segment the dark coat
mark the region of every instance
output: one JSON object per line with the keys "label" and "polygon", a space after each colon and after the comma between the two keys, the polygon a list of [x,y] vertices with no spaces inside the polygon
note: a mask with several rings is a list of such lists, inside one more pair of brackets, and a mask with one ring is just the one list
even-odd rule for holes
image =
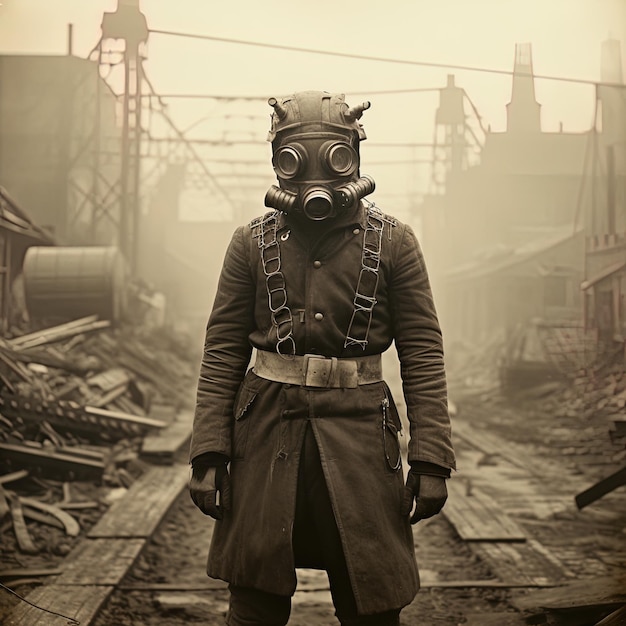
{"label": "dark coat", "polygon": [[[311,389],[268,381],[247,370],[253,349],[275,351],[276,335],[271,320],[264,272],[258,246],[258,227],[238,227],[226,253],[214,306],[208,323],[191,444],[191,459],[206,452],[222,453],[231,460],[233,510],[217,522],[209,556],[208,575],[285,596],[294,592],[296,583],[291,538],[299,457],[305,426],[311,424],[318,446],[360,613],[373,613],[399,608],[411,602],[419,586],[409,519],[399,513],[403,486],[402,470],[394,470],[386,457],[399,453],[393,429],[383,430],[383,403],[390,401],[390,418],[398,428],[401,424],[387,386],[383,381],[349,389]],[[454,455],[451,443],[441,335],[421,250],[411,228],[390,218],[384,221],[379,278],[367,346],[343,346],[354,307],[354,296],[361,266],[363,232],[367,225],[367,209],[362,204],[354,215],[337,219],[331,229],[313,243],[310,233],[280,214],[278,231],[281,259],[297,353],[347,357],[382,353],[395,341],[399,358],[410,427],[408,450],[409,461],[424,461],[454,469]]]}

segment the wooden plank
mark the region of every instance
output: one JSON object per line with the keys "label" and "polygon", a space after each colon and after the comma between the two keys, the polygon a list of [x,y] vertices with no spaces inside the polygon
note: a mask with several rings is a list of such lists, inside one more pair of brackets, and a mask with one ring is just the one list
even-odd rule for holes
{"label": "wooden plank", "polygon": [[134,482],[124,497],[113,504],[109,510],[91,530],[88,534],[89,537],[149,537],[152,533],[175,499],[186,485],[189,478],[189,466],[180,464],[173,466],[157,466],[150,469]]}
{"label": "wooden plank", "polygon": [[159,428],[163,428],[166,426],[163,422],[153,419],[123,412],[117,411],[112,411],[96,407],[86,406],[82,408],[86,414],[91,415],[98,416],[113,420],[118,420],[127,421],[135,425]]}
{"label": "wooden plank", "polygon": [[63,573],[56,581],[56,585],[116,585],[120,582],[132,565],[139,554],[145,542],[144,538],[130,539],[118,539],[104,538],[102,539],[91,539],[80,543],[63,561]]}
{"label": "wooden plank", "polygon": [[190,437],[193,417],[193,411],[181,411],[176,416],[174,420],[164,429],[153,435],[147,435],[142,442],[141,455],[155,461],[171,461],[176,453]]}
{"label": "wooden plank", "polygon": [[24,578],[34,578],[44,576],[54,576],[62,574],[62,570],[57,568],[14,568],[8,569],[0,570],[0,580]]}
{"label": "wooden plank", "polygon": [[98,320],[98,315],[93,315],[81,318],[66,323],[40,330],[31,333],[18,336],[8,341],[12,346],[18,346],[31,341],[34,339],[38,339],[44,336],[52,335],[89,324]]}
{"label": "wooden plank", "polygon": [[626,484],[626,466],[599,481],[590,487],[575,496],[575,502],[579,510],[591,504],[605,495],[618,488]]}
{"label": "wooden plank", "polygon": [[57,623],[64,623],[61,618],[52,616],[51,612],[57,615],[67,616],[72,621],[64,622],[74,626],[78,622],[82,626],[87,626],[92,623],[99,610],[113,590],[112,586],[98,586],[70,587],[53,584],[37,588],[25,598],[38,607],[32,606],[23,602],[17,605],[9,615],[6,622],[7,626],[50,626]]}
{"label": "wooden plank", "polygon": [[7,459],[13,460],[17,464],[39,467],[43,468],[49,475],[66,474],[72,473],[76,477],[100,477],[104,471],[104,463],[102,455],[98,458],[94,456],[87,456],[81,449],[65,448],[54,449],[47,448],[38,443],[32,442],[28,444],[12,444],[0,443],[0,453]]}
{"label": "wooden plank", "polygon": [[46,334],[38,338],[34,338],[28,342],[24,342],[13,348],[17,351],[26,350],[61,341],[71,338],[77,335],[102,330],[110,327],[111,323],[108,319],[94,322],[74,329],[69,329],[62,332],[57,332],[53,334]]}
{"label": "wooden plank", "polygon": [[466,541],[526,541],[526,534],[502,509],[499,505],[483,492],[473,486],[469,491],[462,480],[453,478],[448,481],[449,497],[443,510],[444,514],[453,525],[462,539]]}
{"label": "wooden plank", "polygon": [[626,575],[620,576],[606,576],[570,582],[558,588],[532,591],[526,595],[512,598],[512,604],[521,610],[535,609],[539,608],[554,610],[560,610],[605,605],[620,605],[626,603]]}

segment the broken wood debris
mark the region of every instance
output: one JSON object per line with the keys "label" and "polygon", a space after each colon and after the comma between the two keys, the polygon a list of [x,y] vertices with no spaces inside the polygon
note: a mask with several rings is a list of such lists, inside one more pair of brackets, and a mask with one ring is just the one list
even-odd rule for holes
{"label": "broken wood debris", "polygon": [[[566,624],[596,624],[610,613],[621,610],[626,604],[626,578],[623,573],[614,575],[573,581],[552,589],[533,590],[523,595],[516,595],[512,596],[512,602],[515,607],[525,613],[546,613],[554,619],[546,623]],[[581,622],[575,620],[579,617],[585,620]]]}
{"label": "broken wood debris", "polygon": [[17,351],[20,351],[50,343],[61,341],[65,339],[71,338],[77,335],[95,331],[110,327],[111,323],[109,320],[98,320],[98,316],[94,315],[57,326],[38,331],[9,340],[10,345]]}
{"label": "broken wood debris", "polygon": [[65,478],[70,477],[75,478],[92,479],[101,477],[105,468],[104,453],[96,454],[75,448],[57,448],[43,445],[37,442],[28,442],[24,444],[16,444],[0,443],[0,452],[6,462],[12,465],[20,465],[32,468],[37,468],[48,476],[57,475]]}
{"label": "broken wood debris", "polygon": [[32,509],[37,509],[59,520],[68,536],[77,536],[80,532],[80,527],[77,521],[69,514],[57,506],[45,503],[32,498],[20,497],[20,501],[23,507],[28,507]]}
{"label": "broken wood debris", "polygon": [[626,466],[604,478],[575,496],[576,506],[581,509],[591,504],[605,495],[626,484]]}
{"label": "broken wood debris", "polygon": [[164,428],[165,424],[157,420],[119,411],[112,411],[101,407],[83,406],[72,400],[59,400],[51,402],[33,397],[24,397],[6,393],[0,396],[0,409],[6,417],[18,417],[27,422],[32,422],[39,424],[44,421],[56,427],[72,433],[76,433],[91,439],[101,440],[105,433],[110,440],[143,435],[149,428]]}
{"label": "broken wood debris", "polygon": [[17,542],[21,551],[30,554],[38,553],[38,549],[35,545],[26,525],[22,507],[18,495],[12,492],[6,492],[10,503],[10,510],[13,522],[13,526]]}
{"label": "broken wood debris", "polygon": [[8,484],[8,483],[12,482],[26,478],[29,474],[27,470],[20,470],[6,474],[0,475],[0,485]]}
{"label": "broken wood debris", "polygon": [[[135,327],[112,327],[108,321],[100,322],[95,315],[62,324],[0,339],[0,517],[2,534],[12,528],[16,536],[15,548],[26,555],[45,550],[69,549],[72,542],[65,539],[63,545],[46,545],[57,532],[65,533],[70,540],[78,537],[84,520],[96,521],[100,510],[109,506],[104,499],[72,500],[69,486],[77,481],[96,481],[99,486],[124,487],[129,490],[149,467],[138,455],[142,440],[147,437],[155,450],[164,448],[156,434],[164,432],[169,424],[177,423],[177,433],[167,444],[167,454],[172,456],[187,440],[181,431],[190,429],[179,425],[176,418],[185,405],[192,406],[196,372],[191,351],[185,354],[176,338],[167,339],[169,332],[161,330],[157,341],[150,331]],[[177,479],[169,488],[180,489],[184,481]],[[162,406],[167,406],[168,421],[163,420]],[[5,491],[8,483],[16,490]],[[153,526],[158,520],[148,515]],[[62,496],[57,492],[62,485]]]}

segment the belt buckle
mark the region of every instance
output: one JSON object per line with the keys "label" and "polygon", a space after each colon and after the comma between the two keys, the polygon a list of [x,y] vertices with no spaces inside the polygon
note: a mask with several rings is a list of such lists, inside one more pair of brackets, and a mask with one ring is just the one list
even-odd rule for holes
{"label": "belt buckle", "polygon": [[336,357],[325,357],[313,354],[305,354],[304,357],[302,372],[302,386],[306,387],[331,388],[356,388],[359,383],[357,366],[355,360],[340,360]]}
{"label": "belt buckle", "polygon": [[306,387],[328,387],[332,386],[333,378],[337,368],[338,361],[336,357],[329,358],[313,354],[304,354],[302,377],[302,385]]}

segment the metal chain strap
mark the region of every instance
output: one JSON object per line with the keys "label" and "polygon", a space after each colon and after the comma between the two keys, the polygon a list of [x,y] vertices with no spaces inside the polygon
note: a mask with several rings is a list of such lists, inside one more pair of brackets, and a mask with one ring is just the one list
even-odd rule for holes
{"label": "metal chain strap", "polygon": [[278,212],[274,212],[264,217],[258,224],[259,228],[258,246],[260,251],[265,279],[272,324],[276,331],[277,337],[276,351],[283,356],[291,356],[296,354],[296,347],[293,335],[293,320],[292,313],[287,303],[287,296],[285,280],[281,265],[280,247],[277,238]]}
{"label": "metal chain strap", "polygon": [[344,348],[354,345],[359,345],[364,351],[366,347],[375,304],[379,278],[380,259],[384,226],[386,221],[381,211],[373,204],[368,204],[367,225],[364,233],[362,250],[361,267],[353,301],[354,308],[345,339]]}

